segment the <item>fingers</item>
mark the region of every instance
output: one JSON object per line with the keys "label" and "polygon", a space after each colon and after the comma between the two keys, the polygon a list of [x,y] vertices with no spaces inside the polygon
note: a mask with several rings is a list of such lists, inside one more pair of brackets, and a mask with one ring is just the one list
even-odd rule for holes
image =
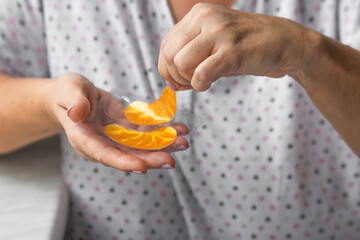
{"label": "fingers", "polygon": [[171,153],[172,152],[183,151],[188,149],[189,148],[189,144],[187,140],[183,137],[182,136],[178,136],[173,143],[169,146],[165,148],[161,149],[162,151]]}
{"label": "fingers", "polygon": [[187,79],[182,76],[179,72],[179,69],[175,66],[174,62],[169,63],[168,61],[167,65],[167,69],[173,80],[180,85],[186,86],[190,85],[190,82],[191,78]]}
{"label": "fingers", "polygon": [[183,19],[182,21],[175,25],[164,38],[161,43],[160,50],[162,53],[162,55],[167,62],[173,62],[174,59],[176,55],[179,51],[181,49],[189,42],[201,33],[201,26],[197,24],[193,25],[189,25],[187,22],[187,19]]}
{"label": "fingers", "polygon": [[176,67],[180,75],[184,78],[190,81],[197,66],[207,58],[211,55],[214,45],[213,41],[201,34],[184,46],[176,55],[174,60],[174,64]]}
{"label": "fingers", "polygon": [[207,58],[201,63],[197,67],[194,72],[193,76],[191,80],[191,86],[197,91],[204,91],[210,88],[212,83],[229,71],[230,65],[226,63],[224,54],[220,51],[219,51]]}
{"label": "fingers", "polygon": [[143,163],[145,163],[147,167],[147,169],[157,169],[164,168],[168,169],[171,168],[175,168],[176,163],[169,153],[165,152],[152,152],[140,150],[132,152],[132,154],[143,161]]}
{"label": "fingers", "polygon": [[[69,139],[74,148],[79,152],[79,154],[91,161],[98,162],[106,166],[112,167],[122,171],[140,173],[145,174],[148,169],[156,169],[165,168],[167,169],[174,168],[176,163],[169,153],[165,152],[154,152],[143,150],[131,149],[124,146],[115,144],[104,136],[93,134],[90,135],[84,135],[81,137],[73,137]],[[179,144],[182,144],[183,141],[180,140]]]}
{"label": "fingers", "polygon": [[171,123],[169,126],[173,128],[177,131],[177,135],[180,136],[188,135],[190,131],[189,130],[189,129],[185,124],[181,123]]}
{"label": "fingers", "polygon": [[[183,85],[176,81],[171,75],[165,60],[163,60],[163,57],[160,52],[159,59],[159,71],[162,76],[166,81],[167,86],[168,86],[173,90],[180,91],[192,89],[192,88],[189,81],[186,80],[186,85]],[[179,76],[178,72],[176,75]],[[184,82],[185,82],[185,80],[181,80]]]}
{"label": "fingers", "polygon": [[[239,26],[239,12],[225,8],[232,5],[233,1],[229,1],[221,6],[213,4],[203,3],[196,4],[191,10],[166,36],[163,41],[159,57],[159,70],[162,76],[176,86],[176,90],[184,90],[192,88],[199,91],[204,91],[210,87],[212,82],[221,77],[230,74],[225,70],[230,68],[236,71],[236,67],[238,64],[236,56],[239,48],[237,46],[241,43],[239,40],[247,31],[243,30],[251,27]],[[218,49],[225,49],[228,56],[216,54]],[[235,61],[229,60],[231,56]]]}
{"label": "fingers", "polygon": [[[160,49],[158,65],[159,72],[164,79],[165,79],[168,86],[173,90],[178,90],[182,85],[182,84],[175,80],[171,74],[169,70],[169,63],[165,59],[163,55],[163,51],[164,50]],[[181,81],[185,83],[187,86],[189,83],[189,82],[182,79]],[[178,73],[177,75],[179,75]]]}
{"label": "fingers", "polygon": [[97,161],[104,164],[105,165],[113,167],[119,170],[130,172],[134,172],[134,171],[143,173],[144,174],[146,173],[148,168],[145,162],[142,161],[138,158],[134,156],[127,154],[124,153],[113,147],[109,147],[102,149],[96,157]]}
{"label": "fingers", "polygon": [[96,135],[90,136],[85,136],[81,139],[77,139],[77,146],[73,146],[77,149],[81,149],[88,159],[97,161],[107,166],[113,167],[119,170],[130,172],[135,171],[143,173],[147,173],[146,172],[148,168],[145,162],[135,156],[126,153],[118,149],[113,145],[104,137]]}
{"label": "fingers", "polygon": [[184,46],[198,35],[200,34],[201,28],[199,25],[192,26],[187,24],[187,19],[186,17],[178,23],[165,37],[162,42],[160,49],[158,65],[159,71],[163,78],[168,82],[172,83],[175,87],[177,89],[183,86],[189,86],[190,78],[186,79],[180,74],[174,64],[174,60],[176,55]]}

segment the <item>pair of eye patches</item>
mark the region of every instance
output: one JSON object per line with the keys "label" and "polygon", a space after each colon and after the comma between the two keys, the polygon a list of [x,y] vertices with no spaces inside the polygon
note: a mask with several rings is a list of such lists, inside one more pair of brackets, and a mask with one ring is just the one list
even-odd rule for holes
{"label": "pair of eye patches", "polygon": [[[155,101],[151,103],[148,103],[140,101],[135,101],[129,104],[129,105],[124,112],[126,118],[133,123],[140,125],[156,125],[166,123],[172,120],[176,112],[176,93],[168,87],[166,87],[159,98]],[[111,139],[129,147],[139,149],[152,150],[161,149],[173,143],[177,137],[177,133],[175,129],[171,127],[163,127],[147,132],[143,132],[130,129],[118,125],[113,124],[105,126],[104,130],[105,132]]]}

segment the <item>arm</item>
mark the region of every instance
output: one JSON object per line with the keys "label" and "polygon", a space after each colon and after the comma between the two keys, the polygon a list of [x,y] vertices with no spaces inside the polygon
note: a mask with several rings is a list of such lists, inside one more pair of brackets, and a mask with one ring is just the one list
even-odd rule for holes
{"label": "arm", "polygon": [[360,156],[360,52],[325,36],[307,29],[304,29],[309,39],[309,54],[305,55],[300,64],[292,71],[287,73],[297,80],[303,86],[314,103],[339,133],[356,154]]}
{"label": "arm", "polygon": [[1,98],[0,105],[0,117],[1,121],[0,130],[0,154],[8,153],[37,140],[47,137],[62,131],[62,128],[59,122],[52,118],[50,116],[46,103],[49,98],[48,94],[55,83],[49,79],[18,79],[5,75],[0,75],[0,94]]}
{"label": "arm", "polygon": [[164,38],[161,47],[159,57],[159,71],[169,85],[179,90],[194,89],[198,91],[205,91],[219,78],[225,76],[233,76],[242,74],[273,77],[277,78],[289,75],[295,78],[305,89],[318,108],[333,125],[356,154],[360,155],[360,52],[302,26],[292,21],[282,18],[232,10],[218,5],[201,3],[194,6],[191,10]]}

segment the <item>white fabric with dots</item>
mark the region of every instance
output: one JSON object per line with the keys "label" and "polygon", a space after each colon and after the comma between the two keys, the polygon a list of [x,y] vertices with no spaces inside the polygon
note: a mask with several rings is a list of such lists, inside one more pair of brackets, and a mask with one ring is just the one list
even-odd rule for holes
{"label": "white fabric with dots", "polygon": [[[342,239],[356,240],[360,238],[360,160],[346,145],[336,132],[316,108],[301,87],[292,78],[273,79],[264,77],[240,76],[220,80],[206,93],[181,92],[177,94],[180,107],[192,108],[195,114],[205,118],[205,123],[191,136],[191,150],[175,154],[177,165],[176,170],[154,170],[143,176],[121,172],[85,160],[72,149],[64,135],[62,139],[63,159],[62,169],[71,194],[71,210],[66,239],[148,239],[180,240],[187,239]],[[145,97],[158,97],[165,85],[157,69],[157,58],[161,40],[174,23],[166,0],[149,0],[55,1],[2,1],[0,12],[0,70],[17,76],[38,77],[50,76],[56,78],[67,72],[77,72],[84,75],[97,86],[109,91],[122,89]],[[253,1],[237,0],[234,9],[261,13],[289,18],[354,47],[360,49],[360,0],[334,0],[263,0]]]}

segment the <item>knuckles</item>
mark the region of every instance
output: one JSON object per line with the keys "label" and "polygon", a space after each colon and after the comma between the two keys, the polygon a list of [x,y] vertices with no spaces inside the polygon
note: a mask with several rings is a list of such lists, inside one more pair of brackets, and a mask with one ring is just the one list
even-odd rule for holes
{"label": "knuckles", "polygon": [[227,24],[223,22],[220,22],[215,24],[208,30],[211,35],[216,36],[222,36],[228,32],[229,32],[229,28],[228,24]]}
{"label": "knuckles", "polygon": [[215,10],[212,4],[200,2],[200,3],[195,4],[192,8],[190,12],[190,14],[191,14],[197,18],[197,20],[202,20],[207,18],[211,16],[215,13]]}

